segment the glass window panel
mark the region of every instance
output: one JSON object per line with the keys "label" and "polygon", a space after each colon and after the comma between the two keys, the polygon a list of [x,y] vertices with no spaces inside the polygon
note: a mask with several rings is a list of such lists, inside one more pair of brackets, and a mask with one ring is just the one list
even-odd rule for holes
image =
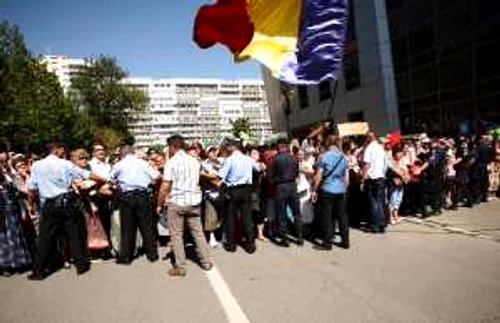
{"label": "glass window panel", "polygon": [[441,81],[441,88],[452,88],[460,86],[471,82],[472,79],[470,49],[466,48],[452,55],[447,56],[442,58],[439,64],[440,77]]}
{"label": "glass window panel", "polygon": [[437,85],[436,64],[429,64],[429,65],[421,67],[412,71],[412,77],[411,81],[412,87],[412,92],[414,96],[422,96],[430,93],[437,92]]}
{"label": "glass window panel", "polygon": [[499,61],[500,47],[500,40],[481,45],[476,48],[476,60],[477,76],[478,80],[482,80],[491,78],[496,77],[500,77],[500,65]]}
{"label": "glass window panel", "polygon": [[412,55],[414,55],[420,52],[430,50],[434,45],[434,32],[432,23],[427,25],[411,31],[410,36],[410,51]]}

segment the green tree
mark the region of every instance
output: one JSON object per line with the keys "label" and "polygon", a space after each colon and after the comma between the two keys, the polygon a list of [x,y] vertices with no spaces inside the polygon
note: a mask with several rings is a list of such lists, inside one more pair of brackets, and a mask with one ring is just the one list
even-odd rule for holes
{"label": "green tree", "polygon": [[240,138],[241,138],[242,134],[246,134],[247,136],[251,136],[251,126],[249,118],[243,117],[242,118],[238,118],[235,120],[230,120],[230,122],[232,126],[232,131],[233,136]]}
{"label": "green tree", "polygon": [[127,76],[126,70],[119,66],[115,58],[106,56],[100,56],[95,59],[87,59],[87,63],[71,80],[70,96],[75,104],[85,116],[86,122],[89,122],[89,126],[96,135],[109,146],[114,147],[116,143],[129,137],[128,126],[133,119],[148,103],[148,99],[145,93],[126,84],[124,80]]}
{"label": "green tree", "polygon": [[22,35],[17,26],[12,26],[4,20],[0,25],[0,136],[10,142],[17,149],[26,150],[30,147],[40,147],[49,140],[59,139],[62,135],[72,143],[77,144],[80,138],[73,137],[74,123],[78,116],[70,101],[65,98],[63,91],[55,75],[47,71],[44,65],[31,55],[25,45]]}

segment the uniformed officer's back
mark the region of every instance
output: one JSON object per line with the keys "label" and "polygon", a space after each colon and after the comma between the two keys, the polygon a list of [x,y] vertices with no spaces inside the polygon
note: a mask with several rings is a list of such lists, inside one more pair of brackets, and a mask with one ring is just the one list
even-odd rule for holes
{"label": "uniformed officer's back", "polygon": [[160,174],[144,160],[137,157],[133,154],[131,148],[125,148],[125,153],[123,153],[123,158],[113,166],[111,173],[111,177],[115,179],[121,190],[124,192],[136,190],[143,190],[147,189],[149,185],[160,177]]}
{"label": "uniformed officer's back", "polygon": [[130,146],[123,146],[121,149],[121,159],[118,163],[114,165],[111,171],[111,177],[119,187],[119,196],[118,196],[121,227],[121,239],[120,254],[117,261],[120,264],[129,264],[132,262],[137,230],[139,228],[143,241],[143,245],[148,260],[153,262],[158,259],[158,255],[154,239],[152,211],[151,206],[151,197],[147,189],[152,184],[160,179],[160,173],[145,161],[139,158],[134,155],[134,149]]}

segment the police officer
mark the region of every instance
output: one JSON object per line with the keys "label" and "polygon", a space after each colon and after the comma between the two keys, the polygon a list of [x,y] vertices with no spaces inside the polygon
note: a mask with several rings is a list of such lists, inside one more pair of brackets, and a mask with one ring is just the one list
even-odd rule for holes
{"label": "police officer", "polygon": [[116,263],[126,265],[131,264],[136,240],[137,228],[139,228],[141,234],[146,255],[150,262],[154,262],[158,260],[158,254],[154,240],[152,210],[150,195],[148,187],[160,179],[161,174],[145,161],[135,156],[133,147],[127,145],[120,148],[121,160],[112,167],[111,173],[111,177],[118,186],[119,196],[118,195],[121,227],[121,239],[120,254]]}
{"label": "police officer", "polygon": [[444,151],[440,146],[438,141],[434,140],[431,145],[427,160],[427,166],[424,172],[424,193],[426,204],[431,206],[432,211],[432,215],[441,215],[444,201],[443,193],[445,190],[445,169],[446,155]]}
{"label": "police officer", "polygon": [[35,163],[32,168],[31,176],[28,182],[28,212],[33,216],[35,212],[35,196],[37,192],[42,204],[37,257],[35,262],[33,272],[27,279],[34,280],[44,280],[48,274],[47,265],[52,246],[60,229],[64,229],[69,241],[77,272],[80,275],[90,270],[90,264],[85,255],[86,247],[86,229],[84,215],[78,206],[76,193],[72,191],[71,186],[75,179],[91,179],[98,182],[107,182],[104,178],[74,165],[70,161],[63,159],[66,154],[66,147],[62,144],[56,143],[49,146],[50,154],[44,159]]}
{"label": "police officer", "polygon": [[224,142],[230,155],[224,162],[218,174],[225,187],[227,202],[226,223],[225,221],[227,242],[224,247],[228,252],[236,252],[236,227],[240,213],[244,227],[244,232],[245,242],[243,246],[248,253],[254,253],[256,250],[255,242],[254,225],[252,217],[252,184],[253,170],[260,170],[258,164],[252,159],[241,152],[241,143],[238,139],[228,138]]}

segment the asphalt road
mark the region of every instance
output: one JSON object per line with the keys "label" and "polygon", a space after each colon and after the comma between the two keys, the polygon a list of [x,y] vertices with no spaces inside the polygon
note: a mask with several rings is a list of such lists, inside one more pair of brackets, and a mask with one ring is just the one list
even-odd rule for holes
{"label": "asphalt road", "polygon": [[[452,232],[442,228],[407,222],[389,229],[386,235],[372,235],[352,230],[352,246],[350,250],[335,249],[331,252],[317,251],[309,245],[284,249],[268,243],[259,243],[257,254],[249,255],[240,249],[235,255],[216,249],[217,270],[206,274],[194,264],[190,264],[187,277],[175,280],[167,276],[168,265],[166,261],[151,264],[141,258],[129,267],[120,267],[111,262],[94,265],[90,273],[78,278],[73,270],[61,270],[44,282],[29,282],[24,275],[0,279],[0,322],[110,322],[234,322],[238,323],[325,322],[500,322],[500,242]],[[487,207],[495,212],[500,219],[500,202]],[[472,217],[479,209],[468,211]]]}

